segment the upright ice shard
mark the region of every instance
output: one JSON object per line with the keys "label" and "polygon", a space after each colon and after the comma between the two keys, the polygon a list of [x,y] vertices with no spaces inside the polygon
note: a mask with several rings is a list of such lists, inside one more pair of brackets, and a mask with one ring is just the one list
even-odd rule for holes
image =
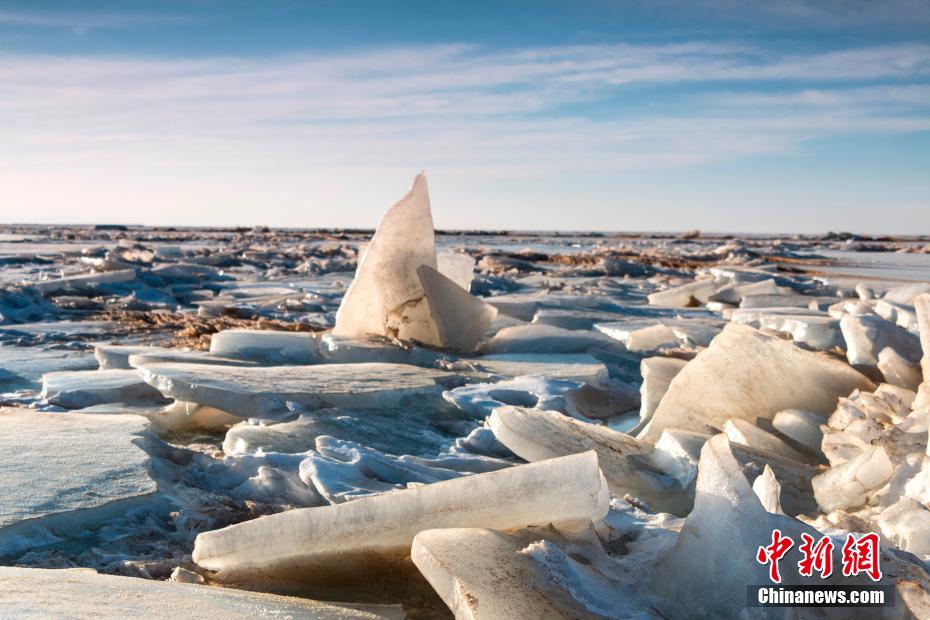
{"label": "upright ice shard", "polygon": [[[694,509],[689,515],[674,548],[657,565],[651,578],[652,588],[668,599],[664,617],[687,618],[785,618],[784,609],[754,608],[758,613],[747,614],[744,594],[748,585],[770,583],[767,566],[756,561],[757,548],[770,544],[774,528],[800,542],[802,532],[817,540],[822,536],[813,528],[793,518],[767,511],[744,476],[725,436],[717,435],[706,443],[701,451]],[[854,578],[844,577],[837,572],[827,581],[820,580],[819,575],[808,578],[801,577],[796,568],[782,561],[782,578],[785,585],[840,583],[854,585]],[[839,549],[835,549],[834,566],[839,566]]]}
{"label": "upright ice shard", "polygon": [[431,316],[437,330],[440,342],[448,348],[464,352],[473,352],[497,315],[497,309],[480,299],[473,296],[455,282],[427,265],[421,265],[416,271],[427,299]]}
{"label": "upright ice shard", "polygon": [[338,336],[362,337],[372,335],[414,340],[430,345],[441,346],[441,341],[430,314],[429,306],[416,271],[422,265],[437,269],[434,233],[425,172],[416,177],[408,193],[387,212],[380,222],[374,236],[360,259],[356,275],[339,308],[333,333]]}

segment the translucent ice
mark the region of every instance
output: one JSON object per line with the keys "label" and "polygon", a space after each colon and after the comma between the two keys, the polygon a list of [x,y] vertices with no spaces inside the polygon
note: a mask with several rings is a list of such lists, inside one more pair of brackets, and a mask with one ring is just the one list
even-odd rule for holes
{"label": "translucent ice", "polygon": [[463,352],[473,351],[484,336],[497,313],[497,309],[474,296],[447,277],[426,265],[422,265],[416,270],[427,299],[430,313],[440,341],[444,347]]}
{"label": "translucent ice", "polygon": [[572,419],[557,412],[534,410],[517,407],[502,407],[495,410],[489,420],[489,425],[499,440],[517,455],[531,462],[593,450],[597,452],[600,466],[612,494],[621,497],[628,494],[645,501],[659,511],[682,513],[690,503],[678,481],[661,472],[654,467],[647,456],[653,448],[625,434],[604,427]]}
{"label": "translucent ice", "polygon": [[446,251],[437,253],[437,271],[448,278],[465,291],[469,291],[473,277],[476,260],[468,254],[461,252]]}
{"label": "translucent ice", "polygon": [[508,405],[557,410],[577,416],[584,416],[581,405],[584,386],[581,382],[547,378],[540,376],[525,376],[499,382],[467,385],[444,393],[443,397],[470,416],[478,419],[487,418],[495,408]]}
{"label": "translucent ice", "polygon": [[200,364],[158,364],[141,366],[139,370],[146,381],[167,396],[177,400],[205,405],[242,417],[276,417],[288,412],[289,402],[308,410],[329,406],[356,407],[396,407],[404,397],[420,395],[438,395],[454,376],[440,371],[399,364],[361,364],[320,364],[316,365],[243,368]]}
{"label": "translucent ice", "polygon": [[649,304],[654,305],[676,307],[695,307],[707,302],[709,297],[717,291],[717,286],[713,278],[699,280],[680,286],[653,293],[648,296]]}
{"label": "translucent ice", "polygon": [[802,445],[814,454],[820,453],[823,433],[819,427],[825,422],[824,415],[806,411],[793,409],[789,409],[776,413],[771,423],[778,431]]}
{"label": "translucent ice", "polygon": [[648,422],[657,408],[662,398],[666,392],[673,378],[683,369],[688,361],[675,358],[659,357],[649,357],[642,360],[640,367],[643,381],[640,388],[641,398],[640,419],[642,423]]}
{"label": "translucent ice", "polygon": [[215,355],[276,364],[310,364],[322,360],[316,335],[311,333],[244,329],[230,329],[216,333],[211,337],[210,352]]}
{"label": "translucent ice", "polygon": [[483,345],[484,352],[497,354],[518,353],[582,353],[596,347],[616,348],[621,346],[605,334],[583,330],[570,330],[536,323],[503,328]]}
{"label": "translucent ice", "polygon": [[879,352],[886,348],[890,348],[909,362],[917,362],[920,358],[920,342],[918,337],[892,323],[874,315],[845,315],[839,323],[846,343],[847,357],[851,365],[867,369],[877,369]]}
{"label": "translucent ice", "polygon": [[839,509],[858,508],[865,504],[870,493],[874,493],[889,480],[894,472],[894,467],[883,448],[879,446],[863,451],[856,457],[814,478],[812,482],[816,499],[823,510],[829,512]]}
{"label": "translucent ice", "polygon": [[217,578],[227,580],[269,578],[298,571],[305,576],[339,574],[359,577],[359,570],[384,556],[388,559],[405,557],[414,536],[422,530],[446,527],[486,527],[503,530],[520,528],[527,525],[599,519],[606,513],[608,500],[606,484],[598,468],[596,453],[581,454],[382,494],[328,507],[294,510],[249,521],[198,535],[193,554],[194,561],[205,568],[219,572]]}
{"label": "translucent ice", "polygon": [[922,374],[920,366],[902,356],[890,347],[886,347],[878,353],[877,368],[887,382],[912,390],[916,390],[920,386]]}
{"label": "translucent ice", "polygon": [[359,262],[355,278],[345,295],[336,317],[336,323],[333,333],[339,336],[363,337],[370,335],[384,336],[406,340],[416,340],[425,344],[437,346],[442,345],[429,311],[429,307],[416,270],[422,265],[437,269],[433,224],[425,174],[420,173],[408,193],[385,214]]}
{"label": "translucent ice", "polygon": [[145,402],[154,404],[165,402],[160,392],[148,384],[133,370],[97,370],[95,371],[70,371],[46,373],[43,377],[43,386],[42,397],[52,404],[71,409],[83,408],[102,403],[136,403]]}
{"label": "translucent ice", "polygon": [[919,332],[919,337],[922,350],[922,356],[921,363],[924,382],[930,382],[930,293],[924,293],[914,297],[913,301],[916,313]]}
{"label": "translucent ice", "polygon": [[745,325],[730,324],[672,380],[653,417],[640,436],[655,440],[666,427],[705,432],[712,429],[719,429],[726,420],[732,418],[755,422],[757,418],[771,419],[779,410],[795,408],[824,412],[832,411],[839,397],[847,395],[855,389],[873,387],[868,379],[842,362],[801,349],[788,342],[765,335]]}
{"label": "translucent ice", "polygon": [[[766,511],[746,479],[731,451],[726,436],[718,435],[706,443],[701,452],[694,509],[688,516],[675,546],[656,566],[650,582],[655,591],[665,596],[669,607],[664,610],[668,617],[695,618],[782,617],[781,610],[771,615],[746,616],[744,596],[733,596],[734,591],[744,593],[748,585],[770,583],[767,566],[756,561],[756,549],[771,542],[772,532],[775,528],[798,541],[802,532],[818,541],[821,533],[795,519]],[[799,576],[797,570],[782,563],[782,584],[823,583],[818,577],[804,578]],[[846,583],[850,580],[835,573],[832,578],[837,583]],[[838,556],[833,565],[839,565]]]}
{"label": "translucent ice", "polygon": [[332,363],[351,363],[374,362],[411,364],[421,366],[434,366],[445,357],[435,351],[408,343],[393,342],[385,338],[379,337],[354,338],[327,333],[320,336],[320,352],[326,361]]}
{"label": "translucent ice", "polygon": [[722,429],[731,442],[751,447],[787,458],[802,462],[811,462],[810,456],[796,450],[776,436],[744,420],[732,419],[725,422]]}

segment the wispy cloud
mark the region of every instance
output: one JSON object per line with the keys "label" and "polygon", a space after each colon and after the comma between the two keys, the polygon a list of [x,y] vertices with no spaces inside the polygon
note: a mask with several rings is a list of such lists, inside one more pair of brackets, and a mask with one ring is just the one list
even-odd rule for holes
{"label": "wispy cloud", "polygon": [[7,26],[53,29],[66,29],[78,34],[83,34],[93,30],[109,30],[130,28],[142,25],[160,25],[189,22],[190,18],[183,16],[130,13],[86,13],[19,11],[0,10],[0,27]]}
{"label": "wispy cloud", "polygon": [[759,155],[792,152],[819,138],[855,134],[895,134],[930,131],[930,45],[916,44],[843,49],[802,56],[745,45],[696,42],[661,45],[591,45],[492,50],[470,45],[439,45],[267,58],[133,59],[21,55],[0,56],[0,178],[20,185],[19,198],[37,190],[35,170],[148,170],[153,174],[193,174],[197,169],[228,172],[228,183],[246,194],[249,180],[304,174],[343,174],[362,168],[375,177],[387,170],[454,169],[478,182],[550,177],[584,170],[619,171],[689,167]]}
{"label": "wispy cloud", "polygon": [[[307,150],[315,144],[324,158],[331,150],[324,140],[350,144],[397,141],[405,133],[455,136],[466,144],[481,139],[523,145],[526,126],[535,127],[534,137],[557,148],[575,132],[590,144],[626,145],[635,153],[680,148],[692,153],[683,160],[693,161],[700,150],[715,158],[734,149],[717,147],[729,139],[744,144],[749,136],[778,148],[822,135],[862,131],[923,131],[930,116],[927,81],[930,76],[930,46],[920,44],[842,50],[800,57],[750,47],[693,43],[658,46],[572,46],[491,52],[472,46],[448,45],[262,59],[214,58],[195,60],[119,60],[41,56],[0,56],[0,135],[21,143],[56,134],[72,145],[83,135],[97,145],[101,136],[137,136],[141,139],[260,140],[271,136]],[[658,114],[650,110],[683,83],[698,91],[674,95],[682,104]],[[684,148],[690,136],[697,136],[692,149]],[[814,108],[829,105],[829,113]],[[683,159],[672,153],[671,163]]]}

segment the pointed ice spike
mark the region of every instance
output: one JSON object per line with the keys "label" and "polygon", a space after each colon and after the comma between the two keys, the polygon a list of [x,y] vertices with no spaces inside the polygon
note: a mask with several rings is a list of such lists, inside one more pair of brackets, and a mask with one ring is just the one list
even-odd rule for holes
{"label": "pointed ice spike", "polygon": [[443,346],[460,351],[469,352],[474,350],[486,332],[497,313],[496,308],[469,293],[453,281],[429,266],[423,265],[417,269],[417,274],[428,301],[429,310]]}
{"label": "pointed ice spike", "polygon": [[427,302],[416,271],[422,264],[436,269],[437,264],[433,226],[425,172],[416,177],[408,193],[385,214],[361,259],[353,282],[346,293],[338,312],[333,333],[339,336],[362,337],[368,335],[375,335],[414,340],[437,346],[442,344],[432,320]]}

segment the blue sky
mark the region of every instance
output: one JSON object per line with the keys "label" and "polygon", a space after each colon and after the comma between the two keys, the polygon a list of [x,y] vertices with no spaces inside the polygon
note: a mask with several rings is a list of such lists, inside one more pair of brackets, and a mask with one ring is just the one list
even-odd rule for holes
{"label": "blue sky", "polygon": [[422,168],[429,174],[435,221],[439,227],[582,230],[702,230],[728,232],[855,232],[930,234],[930,2],[913,0],[744,3],[728,0],[669,1],[401,2],[9,2],[0,3],[0,222],[113,222],[184,225],[372,226]]}

